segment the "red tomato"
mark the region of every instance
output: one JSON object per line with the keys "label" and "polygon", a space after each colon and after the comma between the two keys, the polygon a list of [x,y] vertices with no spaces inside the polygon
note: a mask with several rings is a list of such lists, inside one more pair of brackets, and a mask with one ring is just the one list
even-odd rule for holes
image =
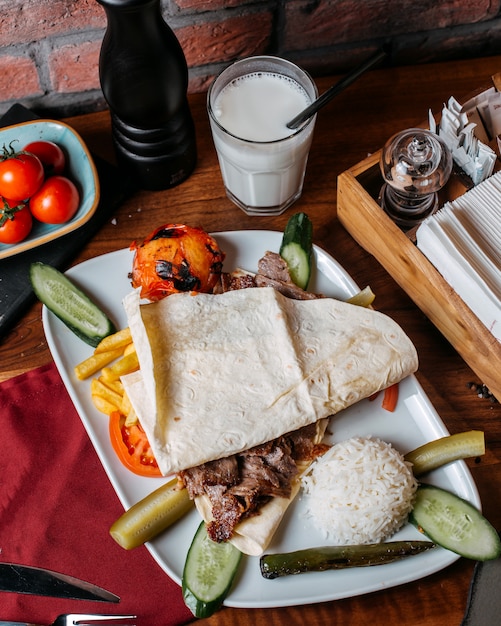
{"label": "red tomato", "polygon": [[24,240],[31,231],[33,222],[31,213],[26,204],[18,204],[12,201],[3,200],[3,207],[0,211],[0,242],[6,244],[11,244],[18,243]]}
{"label": "red tomato", "polygon": [[129,427],[125,426],[125,417],[119,411],[114,411],[110,416],[109,426],[110,438],[113,448],[119,459],[129,470],[138,475],[153,477],[162,476],[145,433],[139,423]]}
{"label": "red tomato", "polygon": [[29,206],[33,216],[41,222],[51,224],[60,224],[69,221],[74,215],[78,209],[80,200],[79,193],[74,183],[68,178],[61,176],[52,176],[47,178],[38,191],[29,199]]}
{"label": "red tomato", "polygon": [[166,224],[154,230],[143,242],[132,242],[131,247],[135,252],[132,273],[132,284],[134,288],[141,287],[141,296],[152,301],[159,300],[173,293],[194,291],[211,293],[220,278],[225,254],[219,247],[215,239],[200,227],[193,227],[183,224]]}
{"label": "red tomato", "polygon": [[4,146],[3,153],[0,157],[0,195],[11,200],[17,201],[26,200],[32,196],[40,187],[44,180],[44,170],[41,162],[35,155],[14,152],[11,147],[7,148]]}
{"label": "red tomato", "polygon": [[55,175],[59,175],[63,173],[66,166],[66,159],[65,154],[60,146],[50,141],[39,140],[27,144],[23,149],[23,151],[28,152],[37,156],[43,165],[46,176]]}

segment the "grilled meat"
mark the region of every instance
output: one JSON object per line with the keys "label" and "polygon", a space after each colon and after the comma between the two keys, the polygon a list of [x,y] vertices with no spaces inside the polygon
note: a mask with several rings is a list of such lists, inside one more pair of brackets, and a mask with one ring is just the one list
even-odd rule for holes
{"label": "grilled meat", "polygon": [[241,270],[230,273],[222,273],[220,282],[216,292],[223,292],[231,290],[253,287],[272,287],[287,297],[292,299],[301,300],[315,299],[323,296],[306,291],[297,286],[291,279],[287,264],[285,261],[278,253],[267,251],[258,264],[258,272],[255,274],[250,274]]}
{"label": "grilled meat", "polygon": [[213,521],[208,524],[208,534],[214,541],[221,542],[231,538],[234,528],[242,519],[258,513],[258,508],[272,497],[291,497],[292,480],[298,475],[298,463],[311,460],[325,449],[312,443],[317,427],[313,424],[235,455],[219,460],[213,461],[185,470],[179,474],[179,480],[186,487],[191,499],[203,495],[208,497],[212,506]]}

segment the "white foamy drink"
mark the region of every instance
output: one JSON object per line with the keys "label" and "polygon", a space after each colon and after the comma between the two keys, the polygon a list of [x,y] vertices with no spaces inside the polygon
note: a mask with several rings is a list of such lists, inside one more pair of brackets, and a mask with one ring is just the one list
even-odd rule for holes
{"label": "white foamy drink", "polygon": [[287,123],[310,104],[310,100],[306,92],[297,82],[286,76],[262,72],[256,72],[236,79],[227,85],[221,92],[215,101],[214,114],[217,120],[226,131],[242,139],[259,142],[266,142],[275,141],[289,136],[295,132],[287,127]]}
{"label": "white foamy drink", "polygon": [[310,93],[294,78],[277,72],[263,70],[249,72],[234,77],[217,91],[213,90],[209,97],[209,112],[214,141],[227,194],[236,204],[250,214],[280,214],[301,195],[306,164],[314,127],[314,118],[297,130],[290,130],[286,124],[307,107],[315,96],[315,88],[308,77]]}

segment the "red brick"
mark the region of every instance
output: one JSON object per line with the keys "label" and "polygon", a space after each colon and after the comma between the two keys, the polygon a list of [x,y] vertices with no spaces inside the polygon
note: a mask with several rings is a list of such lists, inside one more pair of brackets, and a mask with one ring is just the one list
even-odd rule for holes
{"label": "red brick", "polygon": [[50,77],[53,90],[60,93],[81,92],[100,88],[98,64],[101,45],[101,40],[94,42],[87,42],[63,46],[50,54],[48,61]]}
{"label": "red brick", "polygon": [[1,2],[0,21],[0,47],[21,43],[27,43],[47,37],[71,32],[105,27],[106,21],[104,9],[94,0],[5,0]]}
{"label": "red brick", "polygon": [[293,0],[285,4],[286,22],[284,40],[284,48],[290,50],[302,50],[401,34],[445,28],[492,19],[499,13],[500,1],[478,0],[474,3],[469,0],[445,0],[441,2],[434,0],[420,0],[419,4],[410,4],[408,0],[339,0],[311,2],[310,0]]}
{"label": "red brick", "polygon": [[[293,0],[277,3],[246,0],[161,0],[168,22],[177,26],[175,31],[185,52],[190,70],[189,91],[204,92],[212,81],[215,67],[245,56],[268,53],[284,55],[315,74],[345,72],[372,51],[376,40],[397,35],[398,63],[416,63],[451,57],[481,56],[498,53],[501,39],[500,13],[501,0],[439,0],[420,0],[419,9],[407,0]],[[100,46],[106,25],[106,14],[96,0],[0,0],[0,103],[22,98],[42,105],[45,97],[57,108],[58,94],[66,94],[63,102],[79,105],[85,101],[91,103],[99,89],[98,64]]]}
{"label": "red brick", "polygon": [[[175,32],[183,48],[189,67],[229,61],[246,56],[263,53],[269,44],[272,28],[272,15],[268,12],[254,14],[235,17],[222,21],[200,23],[178,29]],[[249,20],[252,24],[252,28],[249,28]]]}
{"label": "red brick", "polygon": [[9,56],[0,57],[0,92],[2,101],[6,101],[40,95],[43,93],[40,84],[37,69],[34,62],[30,59],[26,57],[19,57]]}

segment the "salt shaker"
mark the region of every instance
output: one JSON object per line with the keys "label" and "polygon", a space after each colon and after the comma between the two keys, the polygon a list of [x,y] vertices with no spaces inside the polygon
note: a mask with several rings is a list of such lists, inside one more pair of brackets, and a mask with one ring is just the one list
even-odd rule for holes
{"label": "salt shaker", "polygon": [[96,0],[105,10],[107,18],[107,29],[102,43],[99,65],[100,80],[103,93],[110,109],[112,124],[112,136],[118,164],[142,189],[157,190],[170,188],[184,181],[193,171],[197,158],[195,130],[187,98],[188,72],[186,60],[180,44],[172,30],[165,21],[161,13],[160,0]]}
{"label": "salt shaker", "polygon": [[380,160],[381,173],[385,182],[380,193],[380,204],[393,221],[405,231],[417,225],[438,208],[438,192],[447,182],[451,173],[453,160],[449,150],[443,141],[435,134],[427,130],[416,128],[411,128],[396,134],[387,141],[383,149]]}

